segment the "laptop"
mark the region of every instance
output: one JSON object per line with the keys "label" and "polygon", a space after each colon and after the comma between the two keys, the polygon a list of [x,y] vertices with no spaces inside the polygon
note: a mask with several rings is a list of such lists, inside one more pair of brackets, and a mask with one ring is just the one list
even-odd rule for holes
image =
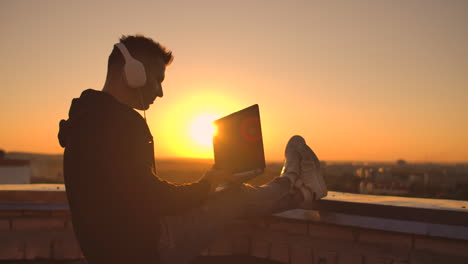
{"label": "laptop", "polygon": [[265,168],[265,160],[263,142],[260,119],[259,106],[256,104],[219,119],[213,122],[217,129],[213,138],[214,160],[214,167],[232,172],[234,176],[244,177],[250,179],[263,173]]}

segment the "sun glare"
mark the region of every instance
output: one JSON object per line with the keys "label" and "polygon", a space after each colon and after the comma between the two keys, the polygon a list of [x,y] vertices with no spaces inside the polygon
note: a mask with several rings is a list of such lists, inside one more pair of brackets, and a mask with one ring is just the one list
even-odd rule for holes
{"label": "sun glare", "polygon": [[213,115],[200,115],[194,119],[191,123],[190,128],[190,134],[194,141],[200,145],[205,146],[211,146],[212,142],[212,138],[216,131],[214,124],[212,122],[218,118]]}
{"label": "sun glare", "polygon": [[212,159],[214,155],[212,141],[213,136],[216,132],[215,126],[212,122],[241,108],[234,97],[230,97],[211,91],[201,91],[199,88],[196,93],[184,93],[179,96],[176,102],[167,105],[160,111],[171,114],[164,115],[160,120],[155,121],[154,126],[159,135],[156,148],[160,156],[165,155],[175,157],[183,157]]}

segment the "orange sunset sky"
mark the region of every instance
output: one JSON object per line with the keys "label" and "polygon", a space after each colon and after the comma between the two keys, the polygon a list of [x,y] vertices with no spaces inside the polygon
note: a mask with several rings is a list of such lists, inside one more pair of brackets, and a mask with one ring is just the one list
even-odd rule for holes
{"label": "orange sunset sky", "polygon": [[271,161],[282,159],[285,144],[291,135],[302,134],[322,160],[394,161],[399,158],[417,161],[467,162],[468,155],[468,1],[242,1],[47,1],[1,0],[0,5],[0,89],[0,148],[6,151],[21,151],[45,153],[62,153],[57,138],[59,120],[67,117],[71,100],[87,88],[101,90],[104,83],[108,56],[114,44],[122,34],[142,33],[159,41],[173,51],[175,60],[167,70],[164,84],[164,98],[158,98],[146,115],[156,141],[155,150],[157,157],[212,157],[211,144],[196,140],[196,127],[200,120],[215,119],[256,103],[260,106],[266,158]]}

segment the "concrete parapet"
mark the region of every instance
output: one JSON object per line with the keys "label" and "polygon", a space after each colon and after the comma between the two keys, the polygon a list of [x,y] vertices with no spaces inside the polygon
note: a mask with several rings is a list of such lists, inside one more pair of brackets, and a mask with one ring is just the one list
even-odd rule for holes
{"label": "concrete parapet", "polygon": [[[333,197],[319,202],[315,210],[292,210],[253,221],[240,222],[228,227],[218,240],[203,252],[203,256],[249,256],[281,263],[301,264],[310,263],[319,264],[366,263],[468,263],[468,218],[467,201],[434,201],[437,206],[431,207],[431,200],[424,200],[422,205],[410,198],[392,197],[378,197],[376,201],[373,196],[343,194],[330,192]],[[34,191],[34,186],[28,186],[25,194],[20,189],[0,191],[0,261],[46,260],[51,261],[77,260],[84,259],[74,235],[63,186],[50,185],[50,192],[46,186],[41,185],[41,190]],[[449,217],[459,217],[454,220]]]}

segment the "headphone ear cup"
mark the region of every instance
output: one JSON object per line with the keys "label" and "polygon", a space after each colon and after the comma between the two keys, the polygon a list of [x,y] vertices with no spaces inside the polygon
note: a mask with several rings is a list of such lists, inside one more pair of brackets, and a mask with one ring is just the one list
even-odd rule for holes
{"label": "headphone ear cup", "polygon": [[146,74],[144,65],[139,61],[132,57],[125,45],[122,43],[116,43],[114,46],[118,48],[123,56],[125,61],[124,70],[125,78],[129,87],[134,88],[138,88],[144,86],[146,83]]}
{"label": "headphone ear cup", "polygon": [[124,70],[127,82],[128,85],[132,88],[138,88],[144,86],[146,83],[146,75],[144,65],[139,61],[132,58],[132,59],[127,60],[124,66]]}

